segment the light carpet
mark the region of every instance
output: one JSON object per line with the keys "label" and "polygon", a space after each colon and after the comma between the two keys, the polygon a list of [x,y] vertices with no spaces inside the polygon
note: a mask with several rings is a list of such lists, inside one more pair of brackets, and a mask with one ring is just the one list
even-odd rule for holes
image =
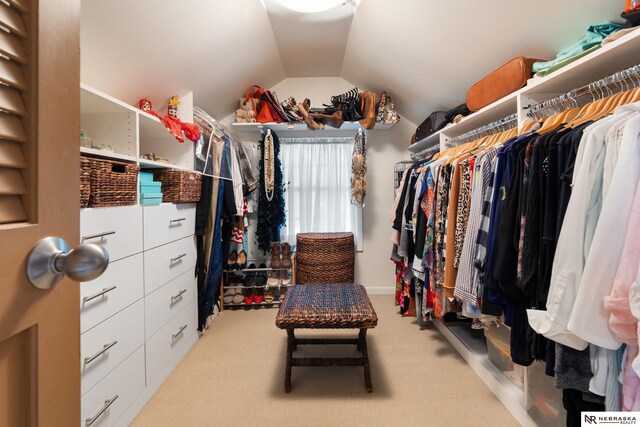
{"label": "light carpet", "polygon": [[[420,328],[413,319],[400,317],[391,296],[373,295],[371,299],[379,317],[379,325],[368,333],[368,345],[371,365],[373,393],[365,393],[362,367],[293,367],[291,394],[284,393],[283,386],[286,345],[286,333],[275,326],[276,309],[227,310],[221,313],[134,421],[132,426],[293,426],[444,426],[448,427],[467,426],[518,426],[517,422],[479,378],[435,328]],[[315,354],[355,355],[355,346],[301,346],[294,355]],[[327,331],[300,331],[296,336],[327,334]],[[356,331],[338,331],[329,335],[357,335]]]}

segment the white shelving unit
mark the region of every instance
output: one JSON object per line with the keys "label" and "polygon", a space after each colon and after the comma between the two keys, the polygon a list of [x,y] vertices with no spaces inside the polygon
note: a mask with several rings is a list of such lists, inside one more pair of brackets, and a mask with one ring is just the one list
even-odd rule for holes
{"label": "white shelving unit", "polygon": [[442,148],[447,140],[460,135],[514,113],[518,113],[518,121],[521,125],[526,117],[526,108],[607,76],[640,63],[640,31],[634,31],[612,42],[560,69],[544,77],[530,79],[527,85],[521,89],[466,117],[458,123],[445,128],[410,146],[409,151],[416,156],[439,141]]}
{"label": "white shelving unit", "polygon": [[[339,129],[328,126],[320,130],[309,130],[306,123],[233,123],[232,125],[235,130],[242,132],[261,132],[264,130],[269,129],[275,132],[282,137],[293,138],[300,137],[298,138],[313,136],[331,137],[336,136],[355,135],[360,128],[365,132],[370,131],[364,129],[359,122],[344,122]],[[395,125],[387,125],[376,123],[373,130],[387,130]]]}
{"label": "white shelving unit", "polygon": [[[114,152],[85,147],[81,147],[81,153],[90,156],[130,162],[139,164],[142,169],[165,168],[194,171],[194,143],[186,138],[184,143],[180,143],[168,131],[158,118],[140,110],[87,85],[81,84],[81,128],[87,132],[94,146],[113,146]],[[192,122],[193,100],[192,94],[190,93],[181,98],[180,117],[183,122]],[[151,153],[168,159],[169,163],[164,163],[143,159],[138,156]]]}
{"label": "white shelving unit", "polygon": [[[466,117],[461,122],[445,128],[410,146],[408,152],[417,157],[426,150],[438,144],[443,148],[446,141],[497,120],[517,113],[519,126],[525,122],[528,107],[588,84],[640,63],[640,31],[634,31],[551,74],[545,77],[531,79],[525,87]],[[545,377],[539,366],[525,367],[524,389],[520,389],[499,369],[489,360],[486,350],[482,350],[469,334],[459,333],[458,326],[449,325],[435,320],[436,327],[468,363],[471,367],[521,424],[526,426],[545,425],[557,425],[558,420],[543,419],[536,410],[533,393],[546,399],[561,399],[561,394],[553,386],[553,379]],[[532,392],[530,384],[535,383],[536,390]]]}

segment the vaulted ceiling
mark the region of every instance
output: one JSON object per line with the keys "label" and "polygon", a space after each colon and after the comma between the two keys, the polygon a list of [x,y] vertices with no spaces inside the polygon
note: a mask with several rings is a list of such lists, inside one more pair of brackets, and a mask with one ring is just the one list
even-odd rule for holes
{"label": "vaulted ceiling", "polygon": [[341,77],[357,86],[378,92],[383,89],[393,95],[401,115],[418,124],[432,111],[451,107],[462,102],[469,86],[514,56],[553,58],[556,52],[582,38],[588,25],[617,19],[625,3],[621,0],[540,0],[533,2],[506,0],[462,1],[406,0],[361,0],[356,10],[352,0],[335,10],[312,15],[288,12],[273,0],[82,0],[81,54],[83,82],[132,104],[142,97],[151,97],[158,103],[175,94],[182,95],[193,90],[195,102],[220,119],[237,109],[237,100],[251,83],[271,87],[287,77]]}

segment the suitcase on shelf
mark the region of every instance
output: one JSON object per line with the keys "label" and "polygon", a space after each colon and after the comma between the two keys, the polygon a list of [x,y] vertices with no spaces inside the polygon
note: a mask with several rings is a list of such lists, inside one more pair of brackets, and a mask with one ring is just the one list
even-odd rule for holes
{"label": "suitcase on shelf", "polygon": [[436,111],[431,114],[423,123],[418,126],[415,133],[415,137],[416,141],[419,141],[438,131],[444,127],[448,123],[446,119],[446,111]]}
{"label": "suitcase on shelf", "polygon": [[526,85],[528,79],[532,78],[532,63],[545,60],[518,57],[511,60],[494,71],[473,85],[468,91],[466,97],[466,104],[471,111],[477,111],[509,94],[514,92]]}

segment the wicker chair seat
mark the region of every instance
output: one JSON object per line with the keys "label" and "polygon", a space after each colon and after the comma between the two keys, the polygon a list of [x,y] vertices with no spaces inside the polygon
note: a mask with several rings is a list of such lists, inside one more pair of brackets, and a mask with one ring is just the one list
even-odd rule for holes
{"label": "wicker chair seat", "polygon": [[354,284],[319,284],[313,285],[293,286],[287,293],[276,318],[276,326],[282,329],[294,329],[301,328],[314,329],[318,328],[337,329],[349,328],[364,329],[374,328],[378,321],[376,313],[363,286]]}

